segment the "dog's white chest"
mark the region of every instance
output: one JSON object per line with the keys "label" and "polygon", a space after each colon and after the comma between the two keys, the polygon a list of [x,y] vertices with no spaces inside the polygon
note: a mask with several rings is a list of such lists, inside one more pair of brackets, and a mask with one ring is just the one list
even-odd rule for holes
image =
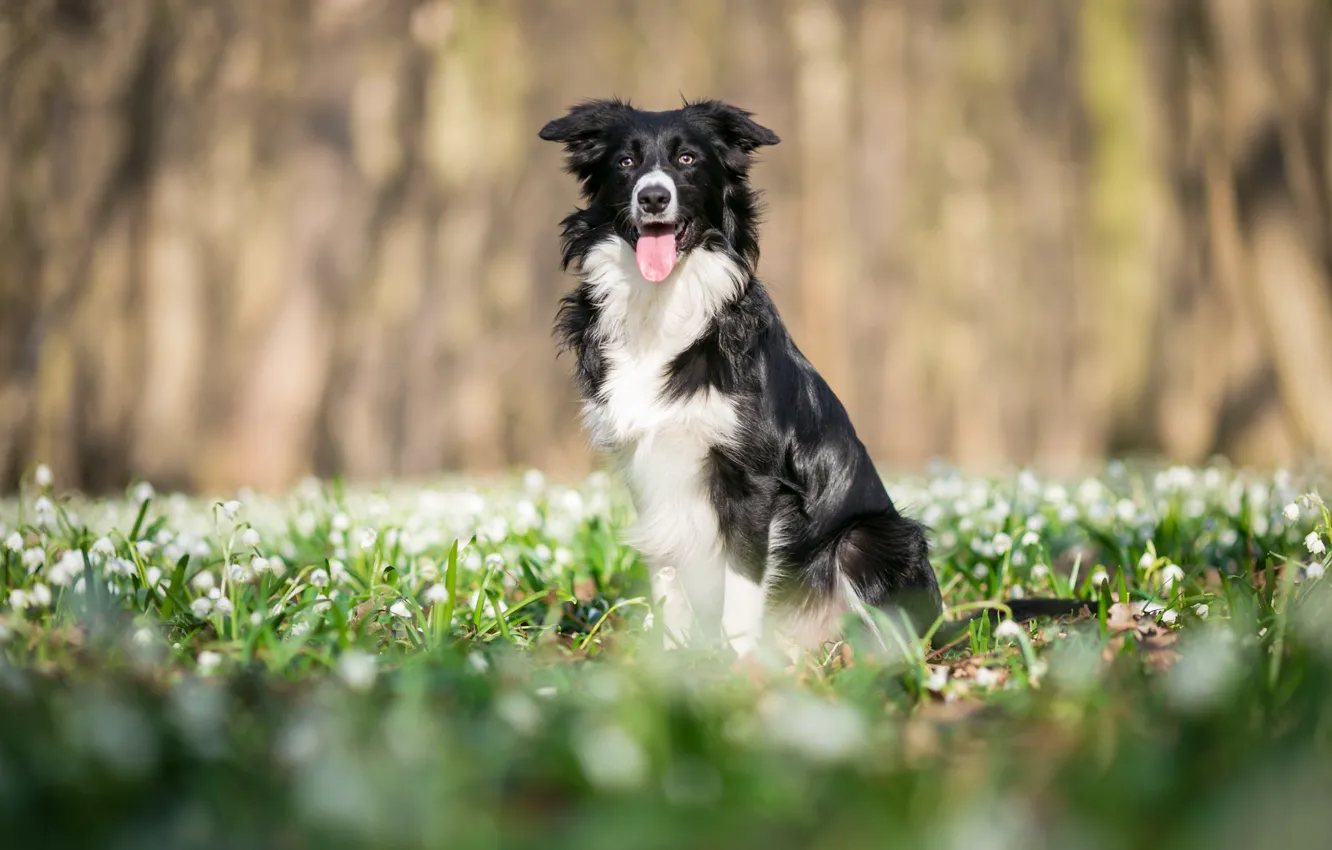
{"label": "dog's white chest", "polygon": [[678,399],[667,398],[665,391],[670,365],[708,331],[714,312],[738,291],[738,271],[727,258],[700,250],[689,254],[667,281],[653,286],[637,275],[632,251],[617,239],[592,256],[585,265],[601,296],[601,313],[595,329],[606,365],[599,394],[585,403],[583,417],[594,442],[614,455],[631,489],[639,517],[630,542],[650,558],[678,563],[719,557],[720,535],[708,483],[708,456],[712,448],[735,440],[738,422],[734,400],[710,389]]}

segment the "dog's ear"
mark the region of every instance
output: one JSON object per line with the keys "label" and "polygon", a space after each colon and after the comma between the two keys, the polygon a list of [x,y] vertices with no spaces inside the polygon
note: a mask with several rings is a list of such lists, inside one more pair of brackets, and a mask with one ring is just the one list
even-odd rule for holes
{"label": "dog's ear", "polygon": [[571,108],[565,116],[549,121],[538,134],[542,140],[563,143],[567,156],[570,170],[577,171],[587,167],[599,159],[605,152],[607,131],[623,117],[630,106],[621,100],[588,100]]}
{"label": "dog's ear", "polygon": [[725,159],[728,166],[742,172],[748,169],[751,154],[760,147],[780,144],[780,138],[771,130],[754,121],[750,112],[720,101],[710,100],[688,104],[684,110],[695,118],[708,124],[715,130],[727,149]]}

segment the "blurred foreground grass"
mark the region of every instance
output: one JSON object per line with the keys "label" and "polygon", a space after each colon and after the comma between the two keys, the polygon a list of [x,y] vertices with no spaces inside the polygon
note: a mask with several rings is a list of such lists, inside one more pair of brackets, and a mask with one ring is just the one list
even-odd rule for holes
{"label": "blurred foreground grass", "polygon": [[282,499],[244,493],[217,503],[158,493],[141,484],[117,501],[57,497],[39,468],[19,498],[0,503],[0,833],[9,847],[181,847],[908,848],[1325,847],[1332,832],[1332,603],[1326,579],[1329,514],[1316,495],[1318,480],[1217,468],[1132,471],[1114,463],[1100,477],[1055,483],[1027,474],[981,481],[941,468],[926,480],[889,482],[895,501],[933,527],[936,565],[950,606],[1011,595],[1077,592],[1092,601],[1090,618],[980,633],[942,657],[912,645],[889,657],[858,635],[799,666],[737,667],[727,657],[654,651],[641,562],[615,539],[631,511],[611,480],[598,474],[576,487],[550,485],[537,471],[493,488],[451,483],[370,491],[311,481]]}

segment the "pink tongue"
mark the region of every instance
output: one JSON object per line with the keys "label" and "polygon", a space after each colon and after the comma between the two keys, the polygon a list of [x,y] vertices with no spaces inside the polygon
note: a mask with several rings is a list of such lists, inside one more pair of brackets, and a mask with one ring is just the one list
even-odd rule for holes
{"label": "pink tongue", "polygon": [[658,227],[646,227],[640,234],[636,248],[636,260],[639,269],[644,278],[651,282],[658,283],[666,279],[672,271],[676,261],[676,239],[673,225]]}

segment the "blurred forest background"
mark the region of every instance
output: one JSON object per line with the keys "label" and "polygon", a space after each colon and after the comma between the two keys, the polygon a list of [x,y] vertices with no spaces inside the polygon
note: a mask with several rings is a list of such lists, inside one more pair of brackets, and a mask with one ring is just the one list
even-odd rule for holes
{"label": "blurred forest background", "polygon": [[1332,455],[1332,100],[1329,96],[1332,3],[1322,0],[685,0],[0,0],[0,491],[38,459],[52,464],[61,484],[102,489],[142,476],[169,488],[280,487],[309,472],[368,478],[501,470],[518,463],[572,475],[594,463],[579,427],[567,358],[556,360],[549,325],[569,279],[558,270],[557,222],[576,200],[574,186],[536,130],[580,98],[618,94],[648,108],[674,108],[684,96],[721,96],[751,110],[782,137],[753,172],[769,206],[760,271],[804,349],[847,403],[866,443],[885,468],[917,469],[934,455],[976,467],[1028,463],[1057,472],[1113,454],[1149,453],[1191,463],[1218,452],[1243,463],[1286,464]]}

